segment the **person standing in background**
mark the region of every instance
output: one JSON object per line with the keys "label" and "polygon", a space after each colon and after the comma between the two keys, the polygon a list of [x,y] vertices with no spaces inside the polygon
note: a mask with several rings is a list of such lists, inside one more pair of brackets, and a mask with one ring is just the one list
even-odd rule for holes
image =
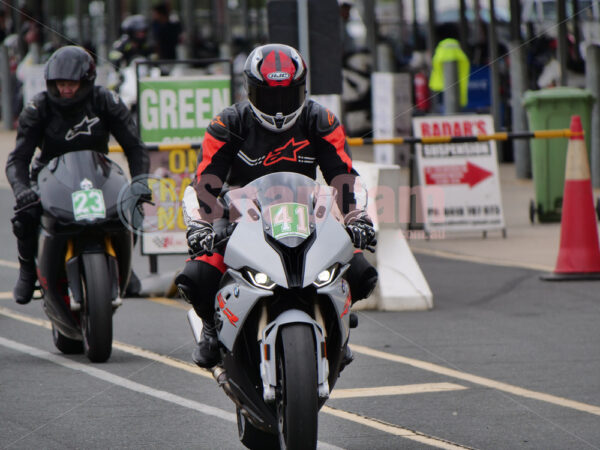
{"label": "person standing in background", "polygon": [[152,7],[152,18],[151,27],[152,37],[155,44],[155,52],[160,60],[173,60],[177,59],[176,49],[180,41],[180,37],[182,30],[180,23],[171,20],[169,6],[165,1]]}

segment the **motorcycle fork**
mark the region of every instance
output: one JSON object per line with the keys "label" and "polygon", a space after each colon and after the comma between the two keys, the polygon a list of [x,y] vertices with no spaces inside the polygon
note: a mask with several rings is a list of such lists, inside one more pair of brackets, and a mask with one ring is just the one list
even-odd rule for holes
{"label": "motorcycle fork", "polygon": [[[81,253],[85,253],[80,249],[76,249],[72,239],[68,239],[66,244],[65,263],[68,287],[69,304],[71,311],[75,312],[80,311],[84,296],[81,280]],[[112,305],[115,309],[123,303],[118,294],[118,272],[116,254],[110,237],[105,235],[103,245],[105,254],[107,255],[107,260],[111,277],[115,282],[112,283]]]}

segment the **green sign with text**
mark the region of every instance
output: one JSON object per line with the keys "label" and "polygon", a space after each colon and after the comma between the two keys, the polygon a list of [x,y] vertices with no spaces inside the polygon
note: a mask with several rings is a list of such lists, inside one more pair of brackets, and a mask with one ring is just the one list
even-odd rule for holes
{"label": "green sign with text", "polygon": [[226,76],[214,76],[210,76],[170,78],[140,78],[138,98],[140,132],[142,140],[146,143],[196,142],[201,141],[208,126],[213,117],[230,105],[230,78]]}

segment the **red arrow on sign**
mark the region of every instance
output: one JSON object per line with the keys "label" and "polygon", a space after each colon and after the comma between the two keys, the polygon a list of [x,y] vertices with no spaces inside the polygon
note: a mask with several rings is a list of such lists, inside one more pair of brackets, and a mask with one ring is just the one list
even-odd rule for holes
{"label": "red arrow on sign", "polygon": [[470,188],[487,178],[493,175],[493,173],[467,161],[466,165],[455,165],[435,166],[425,167],[425,178],[426,184],[448,185],[457,184],[468,184]]}

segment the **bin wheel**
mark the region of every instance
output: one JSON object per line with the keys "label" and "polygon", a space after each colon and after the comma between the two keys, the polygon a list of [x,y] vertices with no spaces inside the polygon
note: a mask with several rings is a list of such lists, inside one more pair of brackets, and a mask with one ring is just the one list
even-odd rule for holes
{"label": "bin wheel", "polygon": [[535,221],[536,207],[535,202],[534,200],[530,200],[529,211],[529,216],[531,224],[533,224]]}

